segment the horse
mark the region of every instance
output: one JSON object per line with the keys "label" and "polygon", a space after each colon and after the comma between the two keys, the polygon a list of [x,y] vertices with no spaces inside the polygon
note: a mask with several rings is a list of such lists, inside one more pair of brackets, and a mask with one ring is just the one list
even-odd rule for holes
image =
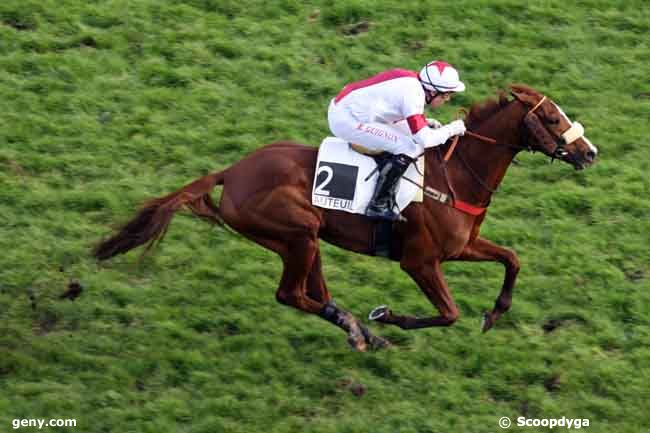
{"label": "horse", "polygon": [[[495,261],[505,265],[505,275],[502,287],[492,310],[484,314],[482,332],[488,331],[511,306],[514,284],[521,265],[516,253],[479,236],[479,231],[492,195],[497,189],[514,157],[522,150],[538,151],[551,158],[560,160],[580,170],[594,163],[598,150],[585,136],[581,124],[572,122],[553,101],[529,86],[512,84],[508,91],[500,91],[497,98],[473,105],[466,117],[467,132],[458,140],[425,150],[424,201],[410,203],[402,212],[403,219],[392,224],[387,236],[392,244],[390,256],[416,283],[439,313],[431,317],[414,317],[397,314],[384,305],[372,311],[370,319],[407,330],[452,325],[460,316],[440,265],[446,261]],[[208,174],[167,195],[146,201],[137,214],[112,235],[95,246],[92,255],[101,262],[145,244],[144,252],[163,239],[174,214],[182,208],[188,208],[193,215],[220,226],[225,226],[279,255],[284,269],[275,295],[278,302],[310,314],[317,315],[343,329],[353,349],[362,351],[390,346],[390,342],[374,334],[353,315],[334,302],[322,274],[319,239],[355,253],[374,255],[378,222],[361,215],[313,206],[310,196],[316,168],[317,148],[289,141],[280,141],[262,147],[222,171]],[[218,185],[224,186],[217,206],[211,197],[211,192]]]}

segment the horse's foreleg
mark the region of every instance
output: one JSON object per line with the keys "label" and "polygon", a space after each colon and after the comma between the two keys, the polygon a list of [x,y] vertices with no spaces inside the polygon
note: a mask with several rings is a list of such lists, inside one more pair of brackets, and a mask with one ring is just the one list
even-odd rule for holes
{"label": "horse's foreleg", "polygon": [[519,260],[516,254],[511,250],[497,245],[492,242],[478,236],[473,242],[469,243],[458,257],[453,260],[476,261],[497,261],[501,263],[505,266],[505,277],[501,291],[496,301],[492,312],[485,314],[482,329],[484,333],[493,326],[502,314],[510,309],[512,302],[512,294],[517,275],[520,268]]}
{"label": "horse's foreleg", "polygon": [[435,261],[431,263],[409,263],[408,261],[402,263],[402,268],[413,278],[432,304],[437,308],[440,316],[424,318],[418,318],[407,316],[394,315],[388,308],[378,317],[373,319],[383,323],[396,325],[403,329],[414,329],[438,326],[450,326],[457,320],[459,313],[442,273],[441,265],[439,261]]}

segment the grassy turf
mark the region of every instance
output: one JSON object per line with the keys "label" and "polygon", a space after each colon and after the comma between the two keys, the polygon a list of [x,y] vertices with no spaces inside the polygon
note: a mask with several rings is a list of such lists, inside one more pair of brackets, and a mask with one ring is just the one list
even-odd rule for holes
{"label": "grassy turf", "polygon": [[[591,432],[647,433],[650,374],[650,220],[648,126],[650,107],[650,10],[644,1],[541,1],[529,6],[512,0],[439,2],[354,0],[333,2],[197,0],[157,1],[3,0],[0,4],[0,307],[0,431],[8,431],[14,418],[76,418],[79,426],[56,431],[111,432],[496,432],[500,416],[589,418]],[[499,265],[452,264],[444,268],[462,315],[455,327],[407,332],[390,328],[372,328],[398,344],[394,350],[365,354],[351,353],[341,332],[322,321],[276,304],[273,296],[281,268],[278,258],[257,246],[191,218],[177,217],[162,248],[135,268],[137,251],[99,267],[89,256],[89,249],[115,222],[128,218],[141,200],[168,192],[203,174],[226,166],[263,144],[287,138],[315,145],[327,134],[326,106],[345,83],[394,66],[415,69],[437,57],[457,65],[469,89],[437,116],[448,122],[457,108],[489,97],[511,82],[524,82],[549,95],[587,128],[587,135],[600,149],[600,163],[584,173],[527,153],[509,172],[483,227],[483,235],[518,252],[523,263],[512,309],[489,334],[479,334],[480,316],[496,298],[504,271]],[[406,313],[431,314],[431,306],[397,265],[323,246],[324,269],[336,301],[361,316],[381,302]],[[79,278],[87,289],[74,303],[57,299],[71,278]],[[513,427],[509,431],[547,431],[543,429]]]}

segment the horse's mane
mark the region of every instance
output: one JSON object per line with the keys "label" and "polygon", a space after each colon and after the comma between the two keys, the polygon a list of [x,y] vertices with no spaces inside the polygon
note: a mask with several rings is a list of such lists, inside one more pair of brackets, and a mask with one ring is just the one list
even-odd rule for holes
{"label": "horse's mane", "polygon": [[501,89],[498,94],[498,99],[491,98],[483,102],[478,102],[471,106],[470,111],[465,120],[468,128],[475,128],[483,122],[495,114],[512,101],[508,99],[508,94],[511,92],[522,93],[533,95],[539,95],[539,93],[528,86],[521,84],[512,84],[509,86],[510,92],[507,92]]}

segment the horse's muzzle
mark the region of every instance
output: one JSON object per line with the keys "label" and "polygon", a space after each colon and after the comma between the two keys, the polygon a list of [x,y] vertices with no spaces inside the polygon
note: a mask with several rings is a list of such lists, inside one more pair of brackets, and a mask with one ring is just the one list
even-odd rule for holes
{"label": "horse's muzzle", "polygon": [[596,159],[597,153],[591,150],[590,150],[583,154],[576,154],[565,152],[558,158],[570,164],[577,170],[582,170],[586,168],[595,163]]}

